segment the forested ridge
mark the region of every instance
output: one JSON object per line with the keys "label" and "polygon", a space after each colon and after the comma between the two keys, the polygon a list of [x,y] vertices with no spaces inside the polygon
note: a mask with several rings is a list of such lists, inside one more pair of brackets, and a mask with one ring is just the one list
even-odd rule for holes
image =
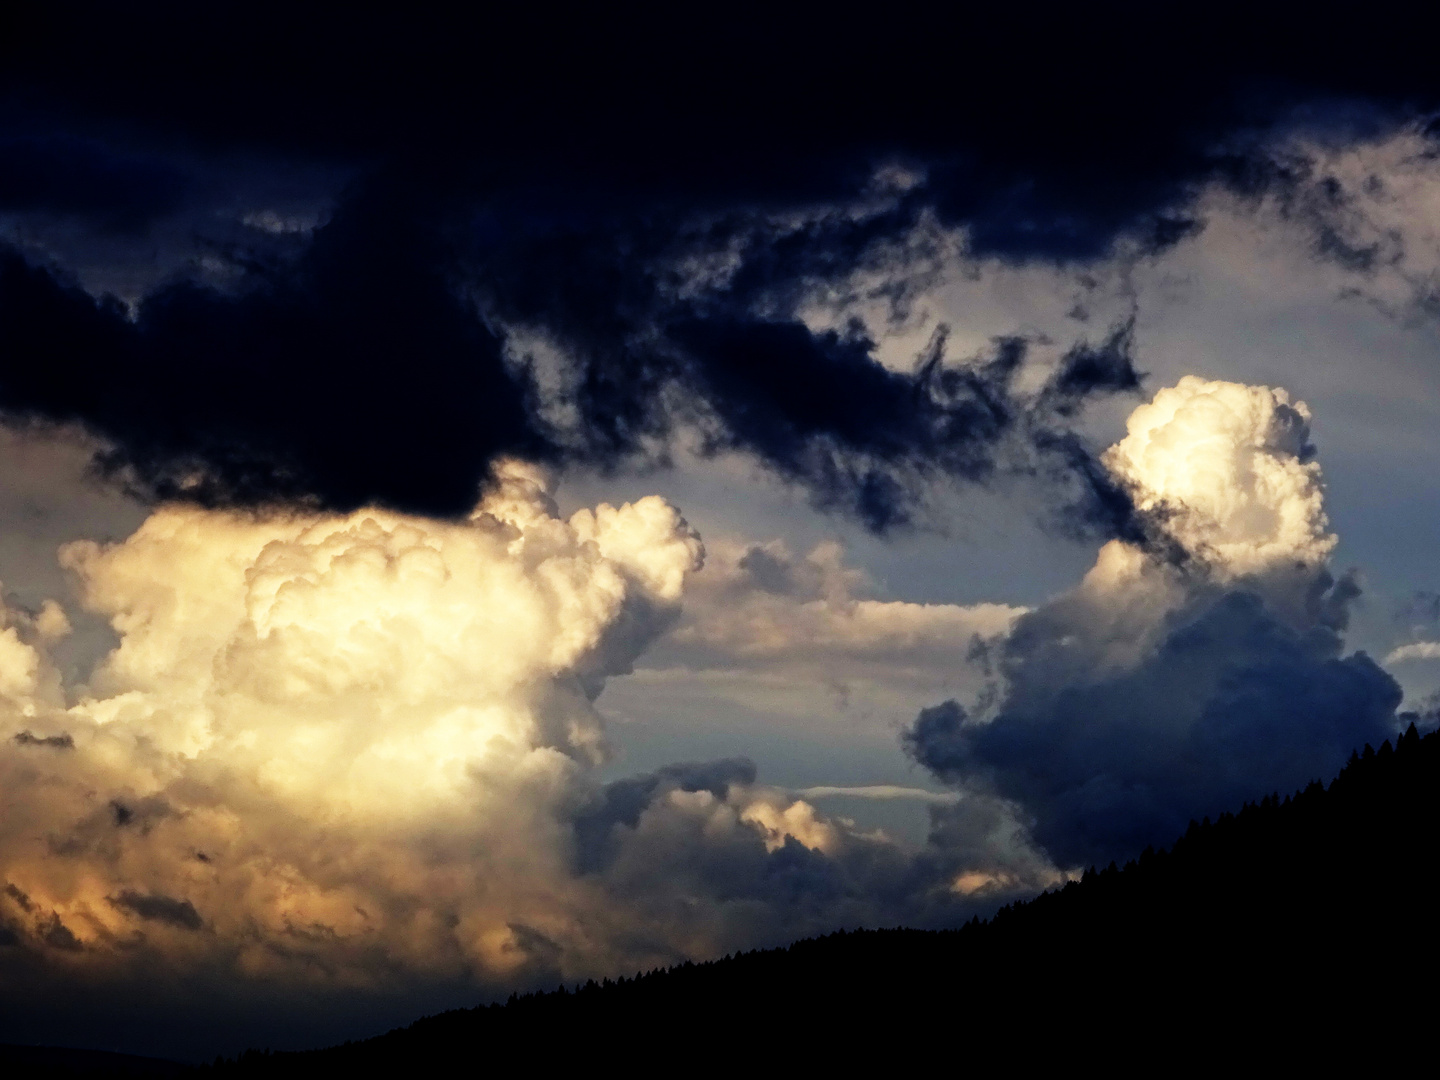
{"label": "forested ridge", "polygon": [[[368,1041],[302,1054],[247,1054],[218,1068],[225,1075],[281,1075],[488,1059],[495,1054],[537,1055],[553,1067],[630,1054],[719,1073],[762,1055],[796,1064],[841,1066],[929,1051],[954,1054],[957,1061],[1019,1064],[1053,1052],[1057,1066],[1087,1045],[1183,1050],[1187,1057],[1243,1052],[1289,1059],[1379,1054],[1399,1049],[1433,1013],[1436,943],[1437,810],[1440,806],[1440,732],[1421,737],[1413,725],[1398,741],[1356,754],[1328,788],[1322,782],[1193,824],[1167,851],[1147,850],[1131,863],[1086,872],[1080,880],[952,931],[861,930],[623,979],[510,998],[507,1003],[437,1015]],[[1382,1050],[1355,1039],[1370,1023],[1394,1024]]]}
{"label": "forested ridge", "polygon": [[[1413,726],[1396,742],[1356,754],[1329,787],[1319,783],[1193,824],[1167,851],[1148,850],[1126,865],[1087,870],[1081,879],[951,931],[856,930],[703,963],[509,998],[508,1002],[435,1015],[369,1040],[295,1054],[252,1051],[196,1071],[215,1077],[389,1075],[403,1070],[478,1069],[489,1063],[532,1061],[548,1070],[635,1058],[653,1065],[715,1075],[753,1064],[843,1068],[937,1052],[973,1066],[1063,1066],[1100,1045],[1129,1054],[1180,1054],[1173,1064],[1246,1055],[1246,1061],[1380,1060],[1394,1053],[1430,1052],[1428,1029],[1435,1003],[1437,842],[1434,823],[1440,804],[1440,732],[1421,737]],[[1382,1043],[1370,1041],[1377,1024],[1387,1033]]]}

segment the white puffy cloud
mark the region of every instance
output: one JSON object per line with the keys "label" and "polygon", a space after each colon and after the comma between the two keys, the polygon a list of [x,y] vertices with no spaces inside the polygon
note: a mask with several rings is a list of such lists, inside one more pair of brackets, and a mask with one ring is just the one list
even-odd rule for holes
{"label": "white puffy cloud", "polygon": [[1336,544],[1324,512],[1320,467],[1309,444],[1310,412],[1303,402],[1292,402],[1285,390],[1185,376],[1130,413],[1126,436],[1103,455],[1103,464],[1131,490],[1139,510],[1161,518],[1166,531],[1190,557],[1202,560],[1225,580],[1298,564],[1313,568],[1324,563]]}
{"label": "white puffy cloud", "polygon": [[124,966],[127,943],[228,960],[240,971],[365,983],[386,966],[502,972],[529,962],[509,925],[523,918],[565,941],[583,902],[570,878],[567,817],[587,768],[605,756],[605,733],[591,701],[607,677],[623,672],[676,614],[685,576],[700,564],[701,545],[673,508],[656,498],[556,518],[537,472],[511,464],[468,522],[443,523],[372,510],[345,516],[254,516],[180,507],[160,508],[124,543],[73,542],[61,551],[84,609],[107,617],[120,642],[70,701],[45,652],[66,626],[64,611],[50,604],[33,617],[11,611],[0,637],[0,873],[9,889],[5,921],[36,943],[63,933],[87,963]]}
{"label": "white puffy cloud", "polygon": [[1426,641],[1419,641],[1396,647],[1384,657],[1387,665],[1406,661],[1440,659],[1440,642]]}

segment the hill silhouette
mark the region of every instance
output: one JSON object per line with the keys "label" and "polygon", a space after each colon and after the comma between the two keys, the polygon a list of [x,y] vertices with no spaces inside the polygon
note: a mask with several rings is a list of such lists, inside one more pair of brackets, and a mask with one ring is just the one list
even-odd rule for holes
{"label": "hill silhouette", "polygon": [[204,1073],[184,1063],[163,1059],[96,1050],[55,1047],[36,1047],[0,1044],[0,1075],[28,1080],[131,1080],[170,1080],[195,1077]]}
{"label": "hill silhouette", "polygon": [[213,1067],[213,1075],[244,1077],[388,1075],[406,1070],[483,1069],[523,1062],[546,1071],[599,1064],[717,1074],[752,1068],[856,1069],[936,1059],[960,1068],[1064,1069],[1088,1061],[1129,1071],[1183,1071],[1204,1060],[1240,1069],[1352,1060],[1370,1065],[1425,1048],[1435,997],[1437,844],[1435,826],[1440,800],[1440,733],[1420,737],[1413,724],[1394,746],[1365,747],[1327,788],[1317,781],[1298,794],[1272,797],[1192,826],[1168,851],[1148,850],[1129,864],[1086,872],[1082,879],[954,931],[862,930],[612,981],[522,996],[501,1004],[444,1013],[367,1041],[303,1053],[248,1053]]}

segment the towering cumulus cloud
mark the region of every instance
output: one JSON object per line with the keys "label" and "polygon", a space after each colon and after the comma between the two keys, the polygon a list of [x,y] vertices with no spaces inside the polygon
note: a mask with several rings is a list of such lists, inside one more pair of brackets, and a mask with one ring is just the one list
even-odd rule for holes
{"label": "towering cumulus cloud", "polygon": [[469,520],[451,525],[371,510],[348,516],[254,517],[178,507],[157,511],[123,544],[69,544],[61,559],[80,581],[83,606],[108,617],[121,641],[84,687],[63,687],[46,651],[68,629],[62,610],[49,604],[35,616],[8,610],[0,644],[0,801],[0,906],[10,963],[69,964],[80,975],[117,975],[164,957],[191,968],[217,965],[236,974],[362,985],[388,972],[511,973],[571,943],[584,899],[570,886],[569,821],[584,769],[605,752],[594,700],[609,675],[621,673],[676,612],[685,575],[700,565],[701,544],[671,506],[656,498],[556,519],[537,473],[509,464]]}
{"label": "towering cumulus cloud", "polygon": [[[468,520],[444,523],[370,508],[350,515],[260,516],[177,505],[157,510],[123,543],[72,542],[60,550],[84,610],[107,618],[119,641],[83,684],[67,684],[54,654],[71,625],[60,604],[5,608],[0,647],[0,984],[8,1031],[32,1008],[41,1021],[77,1014],[76,994],[94,993],[90,1035],[155,1046],[154,1030],[110,1033],[120,999],[150,995],[150,1025],[193,1008],[211,1026],[230,1000],[237,1015],[272,1009],[255,1029],[271,1039],[285,1000],[351,1001],[326,1028],[326,1008],[307,1008],[295,1041],[310,1042],[515,988],[647,967],[861,923],[918,919],[954,900],[947,876],[959,854],[916,864],[894,843],[759,783],[749,760],[680,765],[602,786],[588,772],[608,754],[596,697],[675,621],[687,576],[701,566],[702,544],[673,507],[656,496],[559,518],[539,470],[508,461]],[[1010,891],[1030,885],[1038,860],[1022,844],[1018,856],[993,856]],[[196,1037],[198,1053],[244,1033],[233,1016],[228,1031]]]}
{"label": "towering cumulus cloud", "polygon": [[1281,390],[1186,377],[1131,414],[1127,434],[1102,460],[1165,542],[1144,549],[1118,540],[1107,543],[1079,587],[1020,618],[1000,654],[1006,690],[993,714],[973,716],[953,701],[922,711],[905,740],[913,756],[945,781],[991,790],[1017,802],[1032,819],[1035,839],[1062,865],[1109,860],[1173,838],[1191,818],[1332,774],[1354,747],[1389,735],[1401,689],[1366,654],[1342,655],[1348,605],[1360,592],[1352,578],[1335,579],[1326,563],[1335,543],[1324,513],[1320,469],[1309,441],[1309,411]]}

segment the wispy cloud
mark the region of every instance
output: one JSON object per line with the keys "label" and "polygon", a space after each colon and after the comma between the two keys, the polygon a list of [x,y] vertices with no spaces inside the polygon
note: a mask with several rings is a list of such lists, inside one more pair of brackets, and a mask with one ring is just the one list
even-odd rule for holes
{"label": "wispy cloud", "polygon": [[1440,642],[1421,641],[1398,647],[1390,652],[1385,658],[1384,663],[1388,665],[1400,662],[1418,660],[1440,659]]}
{"label": "wispy cloud", "polygon": [[812,799],[838,796],[882,800],[911,800],[935,804],[953,804],[960,801],[961,795],[957,792],[938,792],[917,788],[886,784],[846,786],[823,785],[799,789],[793,793],[803,798]]}

